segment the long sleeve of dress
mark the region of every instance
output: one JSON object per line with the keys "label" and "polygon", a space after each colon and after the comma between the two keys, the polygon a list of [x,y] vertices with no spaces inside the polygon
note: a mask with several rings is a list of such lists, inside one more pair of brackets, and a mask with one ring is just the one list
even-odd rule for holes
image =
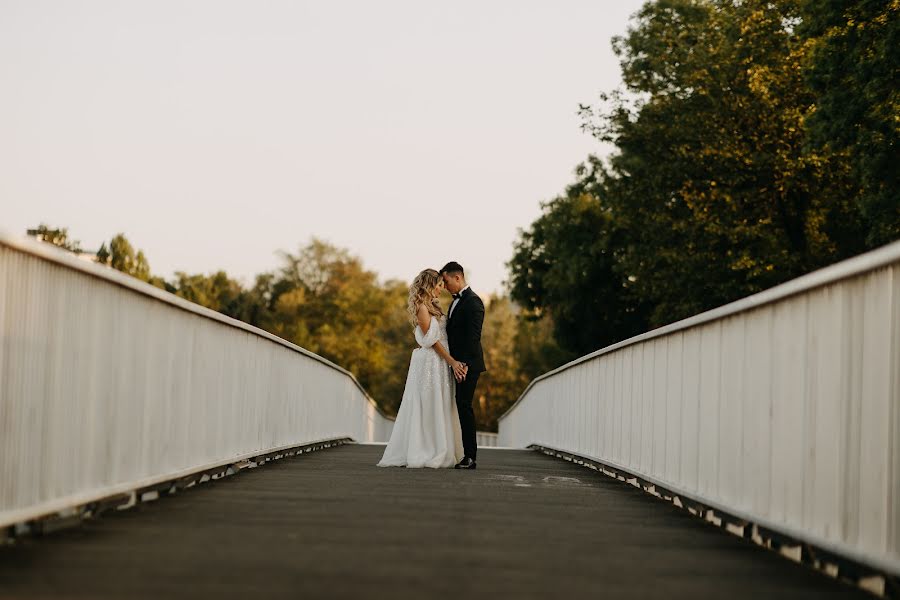
{"label": "long sleeve of dress", "polygon": [[415,330],[415,337],[418,344],[423,348],[431,348],[440,338],[440,325],[434,317],[432,316],[427,333],[423,334],[420,327],[417,326]]}

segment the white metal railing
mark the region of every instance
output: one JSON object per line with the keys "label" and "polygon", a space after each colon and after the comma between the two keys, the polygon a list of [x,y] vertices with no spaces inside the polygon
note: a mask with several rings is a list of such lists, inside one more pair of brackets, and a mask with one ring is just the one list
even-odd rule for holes
{"label": "white metal railing", "polygon": [[349,372],[314,354],[263,331],[191,303],[105,267],[87,263],[49,245],[0,233],[0,526],[33,519],[102,498],[266,452],[329,439],[350,438],[360,441],[387,441],[392,425]]}
{"label": "white metal railing", "polygon": [[597,351],[534,380],[499,422],[499,444],[516,447],[538,445],[565,451],[618,467],[729,513],[848,558],[894,574],[900,573],[900,243],[895,243],[739,301]]}
{"label": "white metal railing", "polygon": [[478,447],[497,447],[498,435],[492,432],[478,431],[476,433],[476,442]]}

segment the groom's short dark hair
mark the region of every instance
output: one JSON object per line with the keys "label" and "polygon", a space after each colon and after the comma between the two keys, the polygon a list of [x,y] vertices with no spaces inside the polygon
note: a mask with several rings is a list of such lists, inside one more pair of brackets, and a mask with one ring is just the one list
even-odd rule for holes
{"label": "groom's short dark hair", "polygon": [[440,271],[441,275],[445,273],[450,274],[458,273],[465,277],[464,268],[458,263],[454,261],[450,261]]}

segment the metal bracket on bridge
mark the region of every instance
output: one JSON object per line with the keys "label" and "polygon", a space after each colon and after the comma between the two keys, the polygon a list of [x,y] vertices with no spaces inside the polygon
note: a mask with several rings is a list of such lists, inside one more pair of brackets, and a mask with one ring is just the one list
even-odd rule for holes
{"label": "metal bracket on bridge", "polygon": [[338,439],[314,443],[257,455],[251,458],[247,462],[247,467],[260,466],[268,462],[284,458],[298,456],[308,453],[343,445],[352,441],[350,438],[340,438]]}
{"label": "metal bracket on bridge", "polygon": [[135,495],[132,491],[127,493],[117,494],[98,500],[87,505],[91,518],[95,518],[109,510],[129,508],[135,502]]}

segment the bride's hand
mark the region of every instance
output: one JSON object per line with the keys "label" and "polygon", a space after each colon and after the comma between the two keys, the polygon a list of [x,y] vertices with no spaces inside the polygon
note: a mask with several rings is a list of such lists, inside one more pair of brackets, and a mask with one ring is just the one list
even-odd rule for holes
{"label": "bride's hand", "polygon": [[466,372],[467,368],[465,364],[458,361],[454,359],[450,364],[454,373],[454,375],[457,381],[462,381],[465,377]]}

